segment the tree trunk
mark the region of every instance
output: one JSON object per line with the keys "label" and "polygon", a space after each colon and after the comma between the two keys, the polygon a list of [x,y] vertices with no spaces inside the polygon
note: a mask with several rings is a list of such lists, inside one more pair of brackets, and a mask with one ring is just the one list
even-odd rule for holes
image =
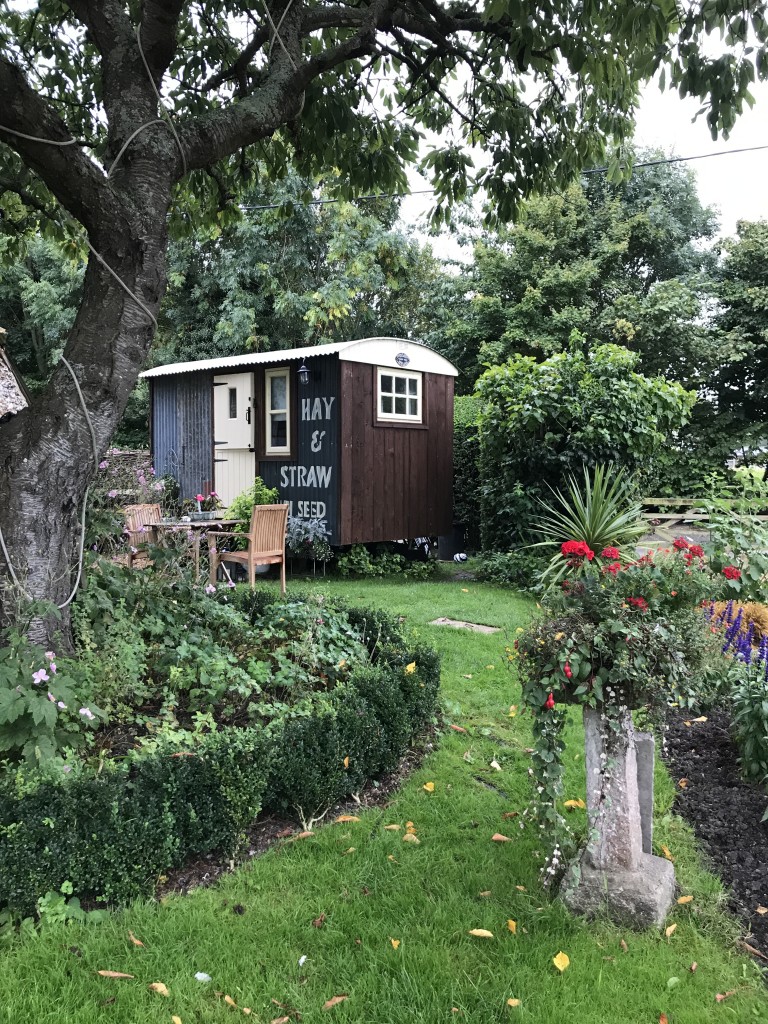
{"label": "tree trunk", "polygon": [[[88,412],[87,418],[70,373],[63,363],[56,368],[47,387],[35,399],[32,405],[0,427],[0,527],[9,558],[0,553],[0,624],[13,618],[17,602],[25,596],[62,606],[68,599],[78,571],[81,511],[85,492],[94,479],[145,359],[155,328],[149,316],[91,253],[85,278],[83,300],[64,353],[78,380]],[[115,223],[104,225],[91,244],[155,317],[165,285],[166,218],[171,187],[149,189],[146,182],[139,217],[135,207],[115,210]],[[53,613],[44,613],[36,620],[30,638],[59,650],[71,648],[69,608],[64,607],[59,621]]]}

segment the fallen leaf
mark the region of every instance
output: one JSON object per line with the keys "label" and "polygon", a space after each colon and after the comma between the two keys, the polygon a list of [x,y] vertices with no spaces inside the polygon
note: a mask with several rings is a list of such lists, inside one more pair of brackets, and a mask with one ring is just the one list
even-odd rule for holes
{"label": "fallen leaf", "polygon": [[287,828],[282,830],[276,834],[276,838],[287,838],[293,834],[293,828]]}
{"label": "fallen leaf", "polygon": [[739,941],[737,944],[743,949],[747,952],[764,960],[768,960],[768,956],[759,950],[745,942]]}
{"label": "fallen leaf", "polygon": [[342,855],[346,856],[347,855],[352,853],[356,851],[356,847],[351,847],[344,851]]}
{"label": "fallen leaf", "polygon": [[345,769],[349,767],[350,760],[349,756],[345,756],[343,760],[343,765]]}
{"label": "fallen leaf", "polygon": [[566,801],[565,801],[563,806],[568,809],[586,809],[586,803],[581,799],[571,799]]}
{"label": "fallen leaf", "polygon": [[492,841],[499,842],[506,842],[511,841],[509,837],[504,836],[504,835],[499,833],[495,833],[492,837]]}
{"label": "fallen leaf", "polygon": [[244,1007],[243,1006],[242,1011],[244,1015],[249,1015],[252,1013],[252,1009],[249,1007]]}
{"label": "fallen leaf", "polygon": [[314,835],[314,831],[304,831],[297,834],[295,837],[296,840],[301,840],[310,837]]}
{"label": "fallen leaf", "polygon": [[674,863],[674,858],[669,848],[662,844],[661,849],[663,854],[665,858]]}
{"label": "fallen leaf", "polygon": [[516,717],[517,711],[517,706],[513,705],[509,707],[508,717],[512,718]]}
{"label": "fallen leaf", "polygon": [[469,592],[468,588],[461,588],[461,592],[467,593]]}
{"label": "fallen leaf", "polygon": [[471,753],[471,748],[463,753],[463,759],[464,761],[471,764],[474,763],[474,759]]}
{"label": "fallen leaf", "polygon": [[490,665],[486,665],[486,670],[493,670],[495,669],[495,665],[493,664],[488,664]]}
{"label": "fallen leaf", "polygon": [[277,1006],[282,1009],[287,1010],[291,1012],[295,1012],[292,1007],[277,1000],[271,997],[270,1001],[272,1004]]}
{"label": "fallen leaf", "polygon": [[519,812],[504,812],[502,815],[502,819],[506,820],[515,818],[519,816]]}
{"label": "fallen leaf", "polygon": [[472,679],[474,675],[470,674],[463,674],[463,676],[462,677],[466,679]]}
{"label": "fallen leaf", "polygon": [[500,771],[502,770],[501,766],[498,762],[498,761],[494,759],[490,763],[490,767],[494,768],[495,770]]}
{"label": "fallen leaf", "polygon": [[323,1005],[323,1009],[329,1009],[348,999],[348,994],[341,994],[333,997],[326,1001],[327,1002]]}
{"label": "fallen leaf", "polygon": [[661,1013],[659,1017],[659,1021],[658,1024],[669,1024],[668,1018],[666,1014],[665,1013]]}
{"label": "fallen leaf", "polygon": [[390,831],[399,831],[403,827],[398,824],[391,824],[389,825],[385,825],[383,829]]}
{"label": "fallen leaf", "polygon": [[512,934],[516,935],[517,931],[517,925],[516,921],[512,919],[507,919],[507,925],[508,929]]}
{"label": "fallen leaf", "polygon": [[459,733],[466,734],[467,730],[460,726],[454,725],[456,724],[451,724],[450,728],[454,731]]}
{"label": "fallen leaf", "polygon": [[237,1004],[232,997],[228,995],[224,995],[223,1000],[226,1004],[234,1008],[237,1008]]}
{"label": "fallen leaf", "polygon": [[488,938],[494,938],[493,933],[485,929],[473,929],[469,930],[468,934],[475,937]]}
{"label": "fallen leaf", "polygon": [[397,950],[401,944],[401,940],[393,938],[390,937],[390,942],[394,950]]}
{"label": "fallen leaf", "polygon": [[164,983],[160,982],[154,982],[156,983],[151,983],[148,987],[149,990],[161,995],[165,997],[169,997],[170,993],[167,987]]}
{"label": "fallen leaf", "polygon": [[685,895],[680,897],[676,901],[678,905],[685,905],[690,903],[693,899],[693,895]]}
{"label": "fallen leaf", "polygon": [[735,995],[737,990],[730,990],[724,993],[719,993],[715,995],[716,1002],[721,1002],[733,995]]}
{"label": "fallen leaf", "polygon": [[692,721],[684,721],[684,724],[686,727],[690,727],[692,723],[690,722]]}
{"label": "fallen leaf", "polygon": [[405,670],[406,674],[411,674],[415,673],[416,669],[416,662],[414,661],[405,666]]}
{"label": "fallen leaf", "polygon": [[422,788],[428,793],[433,793],[435,790],[435,783],[430,781],[424,784]]}
{"label": "fallen leaf", "polygon": [[140,947],[144,947],[144,943],[140,940],[136,938],[132,931],[129,930],[128,935],[130,940],[135,946]]}
{"label": "fallen leaf", "polygon": [[359,822],[360,818],[354,815],[340,815],[335,819],[336,823],[342,823]]}
{"label": "fallen leaf", "polygon": [[620,939],[620,948],[621,948],[623,952],[627,953],[629,948],[628,945],[624,939]]}
{"label": "fallen leaf", "polygon": [[677,928],[677,923],[670,924],[665,930],[665,935],[668,939],[673,935]]}
{"label": "fallen leaf", "polygon": [[511,998],[507,1000],[507,1006],[514,1008],[521,1006],[521,1000],[516,998]]}
{"label": "fallen leaf", "polygon": [[316,928],[322,928],[326,920],[326,914],[323,912],[316,918],[312,920],[312,926]]}
{"label": "fallen leaf", "polygon": [[272,1020],[269,1024],[289,1024],[290,1018],[289,1016],[282,1016]]}
{"label": "fallen leaf", "polygon": [[688,780],[689,779],[683,778],[679,780],[678,785],[679,788],[683,789],[687,788],[688,784]]}
{"label": "fallen leaf", "polygon": [[515,887],[517,891],[523,892],[527,891],[525,886],[517,885]]}
{"label": "fallen leaf", "polygon": [[570,966],[570,960],[567,954],[561,951],[553,958],[553,964],[561,974],[563,972]]}
{"label": "fallen leaf", "polygon": [[698,963],[694,961],[695,962],[692,962],[689,968],[690,973],[695,973],[698,968]]}
{"label": "fallen leaf", "polygon": [[176,1015],[173,1015],[171,1019],[172,1023],[173,1024],[182,1024],[182,1021],[180,1017]]}
{"label": "fallen leaf", "polygon": [[406,833],[403,837],[403,841],[419,845],[420,841],[416,835],[412,833]]}
{"label": "fallen leaf", "polygon": [[668,978],[666,985],[668,990],[672,990],[680,984],[680,978],[675,976]]}
{"label": "fallen leaf", "polygon": [[701,716],[693,720],[694,723],[703,723],[707,721],[708,720],[706,716]]}
{"label": "fallen leaf", "polygon": [[763,905],[758,905],[755,910],[756,914],[763,915],[768,914],[768,907],[762,906]]}
{"label": "fallen leaf", "polygon": [[491,890],[487,890],[479,892],[478,896],[483,898],[487,898],[491,896]]}
{"label": "fallen leaf", "polygon": [[386,858],[390,861],[394,863],[398,863],[398,862],[394,856],[394,855],[391,854]]}
{"label": "fallen leaf", "polygon": [[112,978],[120,978],[133,979],[135,976],[131,974],[121,972],[106,970],[100,970],[96,973],[103,977]]}
{"label": "fallen leaf", "polygon": [[406,827],[407,829],[411,829],[415,828],[414,822],[412,821],[407,821],[406,823]]}

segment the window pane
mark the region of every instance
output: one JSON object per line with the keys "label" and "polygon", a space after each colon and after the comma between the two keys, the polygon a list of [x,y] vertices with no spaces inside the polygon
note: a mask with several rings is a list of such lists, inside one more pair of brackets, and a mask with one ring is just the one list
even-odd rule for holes
{"label": "window pane", "polygon": [[406,392],[406,379],[402,377],[395,377],[395,393],[399,395],[404,395]]}
{"label": "window pane", "polygon": [[413,378],[408,378],[408,394],[412,396],[416,396],[418,392],[417,391],[417,380]]}
{"label": "window pane", "polygon": [[409,411],[409,415],[414,416],[418,416],[418,401],[413,398],[408,399]]}
{"label": "window pane", "polygon": [[229,418],[233,419],[237,418],[237,390],[234,388],[228,388],[229,400]]}
{"label": "window pane", "polygon": [[391,394],[393,390],[393,377],[390,375],[381,375],[381,391],[386,392]]}
{"label": "window pane", "polygon": [[395,397],[395,415],[406,415],[406,399],[403,397]]}
{"label": "window pane", "polygon": [[270,378],[270,405],[271,409],[285,410],[287,407],[286,395],[287,389],[287,381],[285,375],[281,376],[274,376]]}
{"label": "window pane", "polygon": [[270,435],[270,448],[283,448],[287,447],[287,422],[285,413],[279,413],[270,415],[270,422],[271,426]]}
{"label": "window pane", "polygon": [[382,395],[381,402],[381,408],[383,413],[390,414],[392,413],[392,408],[393,400],[391,396]]}

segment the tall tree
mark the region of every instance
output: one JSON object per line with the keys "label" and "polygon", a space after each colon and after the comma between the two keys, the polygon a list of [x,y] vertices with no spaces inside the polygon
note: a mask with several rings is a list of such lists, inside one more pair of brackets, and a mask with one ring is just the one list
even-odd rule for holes
{"label": "tall tree", "polygon": [[[111,438],[151,343],[167,276],[165,257],[170,227],[191,228],[218,209],[220,222],[237,215],[229,202],[233,178],[259,154],[277,168],[292,160],[303,175],[336,168],[342,192],[405,187],[404,164],[415,159],[422,128],[441,141],[422,160],[435,182],[438,214],[465,192],[471,172],[470,143],[485,149],[491,157],[473,176],[488,191],[502,220],[535,188],[565,185],[579,167],[604,154],[606,138],[627,136],[640,82],[662,68],[675,87],[704,99],[712,133],[730,129],[754,77],[753,59],[764,70],[768,33],[763,3],[694,4],[680,10],[672,0],[647,5],[601,0],[586,6],[563,0],[486,0],[481,5],[458,0],[227,0],[43,0],[33,8],[0,7],[1,183],[30,216],[3,220],[12,234],[38,218],[53,232],[87,232],[90,255],[79,309],[64,354],[81,387],[83,408],[67,364],[58,367],[31,407],[0,427],[0,524],[9,559],[25,592],[64,603],[72,581],[78,516],[85,488]],[[706,56],[703,37],[712,32],[728,32],[729,51],[719,59]]]}

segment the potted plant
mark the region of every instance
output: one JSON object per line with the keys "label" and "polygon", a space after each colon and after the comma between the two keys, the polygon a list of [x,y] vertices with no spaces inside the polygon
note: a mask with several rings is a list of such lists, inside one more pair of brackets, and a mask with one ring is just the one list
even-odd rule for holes
{"label": "potted plant", "polygon": [[327,538],[327,526],[325,520],[315,519],[303,519],[295,517],[289,517],[288,521],[286,539],[286,549],[293,560],[310,560],[324,564],[332,559],[333,553]]}
{"label": "potted plant", "polygon": [[222,504],[216,491],[212,490],[206,495],[199,493],[195,496],[196,510],[195,508],[189,513],[192,520],[197,521],[202,521],[214,519],[217,511],[222,508]]}

